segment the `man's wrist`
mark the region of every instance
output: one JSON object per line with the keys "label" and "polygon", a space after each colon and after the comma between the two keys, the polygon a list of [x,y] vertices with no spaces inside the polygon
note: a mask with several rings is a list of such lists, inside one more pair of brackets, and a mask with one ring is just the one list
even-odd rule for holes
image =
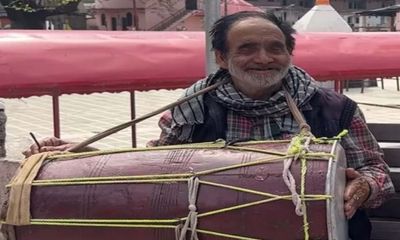
{"label": "man's wrist", "polygon": [[378,186],[376,182],[372,177],[366,176],[361,176],[361,177],[368,186],[369,189],[368,194],[365,200],[362,205],[362,207],[365,207],[369,205],[368,203],[377,197],[378,191]]}

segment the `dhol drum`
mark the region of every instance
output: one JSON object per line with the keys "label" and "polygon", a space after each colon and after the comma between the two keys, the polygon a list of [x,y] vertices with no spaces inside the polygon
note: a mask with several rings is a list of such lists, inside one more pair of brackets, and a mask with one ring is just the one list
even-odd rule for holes
{"label": "dhol drum", "polygon": [[[32,183],[28,201],[30,210],[28,223],[23,225],[10,221],[8,215],[13,214],[8,208],[7,222],[3,213],[3,226],[9,237],[19,240],[93,240],[114,239],[118,240],[131,239],[143,240],[198,239],[314,239],[347,240],[347,225],[343,210],[343,193],[345,185],[345,154],[336,139],[325,143],[311,143],[307,152],[297,154],[298,159],[292,162],[289,170],[293,177],[291,186],[299,196],[297,205],[303,214],[296,214],[293,194],[282,178],[284,162],[293,157],[287,150],[291,141],[270,141],[238,143],[233,145],[228,145],[222,142],[183,145],[115,151],[103,151],[74,154],[59,154],[48,157],[42,164]],[[10,199],[9,205],[15,200]]]}

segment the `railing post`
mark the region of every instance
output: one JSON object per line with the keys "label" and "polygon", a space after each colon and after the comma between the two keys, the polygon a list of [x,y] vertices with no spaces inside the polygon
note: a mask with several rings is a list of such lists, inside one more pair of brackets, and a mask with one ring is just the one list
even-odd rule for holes
{"label": "railing post", "polygon": [[[136,118],[135,103],[135,93],[136,92],[132,91],[130,93],[130,99],[131,115],[131,119],[135,119]],[[137,146],[136,135],[136,124],[133,124],[131,128],[132,146],[134,148],[138,147]]]}
{"label": "railing post", "polygon": [[52,96],[53,114],[53,122],[54,136],[58,138],[60,138],[60,121],[59,104],[59,95],[57,94],[53,94]]}
{"label": "railing post", "polygon": [[6,148],[5,144],[6,138],[6,125],[7,117],[5,113],[5,108],[4,104],[0,101],[0,158],[6,156]]}
{"label": "railing post", "polygon": [[337,79],[335,80],[334,81],[334,89],[336,92],[340,93],[341,89],[341,80]]}

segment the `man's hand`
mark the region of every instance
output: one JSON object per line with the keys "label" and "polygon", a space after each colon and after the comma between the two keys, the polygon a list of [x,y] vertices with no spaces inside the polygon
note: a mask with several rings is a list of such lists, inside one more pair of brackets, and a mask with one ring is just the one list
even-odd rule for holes
{"label": "man's hand", "polygon": [[368,181],[364,178],[363,178],[359,172],[352,168],[346,169],[346,174],[347,182],[344,194],[344,199],[345,203],[344,208],[345,214],[348,219],[352,218],[358,208],[360,208],[365,201],[366,201],[369,196],[370,192],[370,187]]}
{"label": "man's hand", "polygon": [[59,139],[55,137],[49,137],[39,141],[40,148],[36,145],[38,144],[33,144],[26,150],[21,153],[27,157],[40,152],[59,151],[65,151],[75,145],[75,143],[66,142],[66,141]]}

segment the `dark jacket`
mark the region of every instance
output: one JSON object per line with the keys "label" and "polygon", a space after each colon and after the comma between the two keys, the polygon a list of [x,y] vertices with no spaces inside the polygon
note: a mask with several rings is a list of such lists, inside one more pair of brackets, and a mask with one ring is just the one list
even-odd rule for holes
{"label": "dark jacket", "polygon": [[[353,116],[357,106],[355,102],[343,95],[337,93],[329,89],[320,88],[310,100],[311,110],[306,110],[302,112],[307,122],[310,126],[313,134],[317,137],[333,137],[340,133],[343,129],[347,129],[350,125]],[[192,137],[193,142],[213,141],[219,139],[226,139],[226,109],[218,103],[214,101],[210,95],[206,94],[204,97],[205,113],[205,119],[204,124],[197,126]]]}

